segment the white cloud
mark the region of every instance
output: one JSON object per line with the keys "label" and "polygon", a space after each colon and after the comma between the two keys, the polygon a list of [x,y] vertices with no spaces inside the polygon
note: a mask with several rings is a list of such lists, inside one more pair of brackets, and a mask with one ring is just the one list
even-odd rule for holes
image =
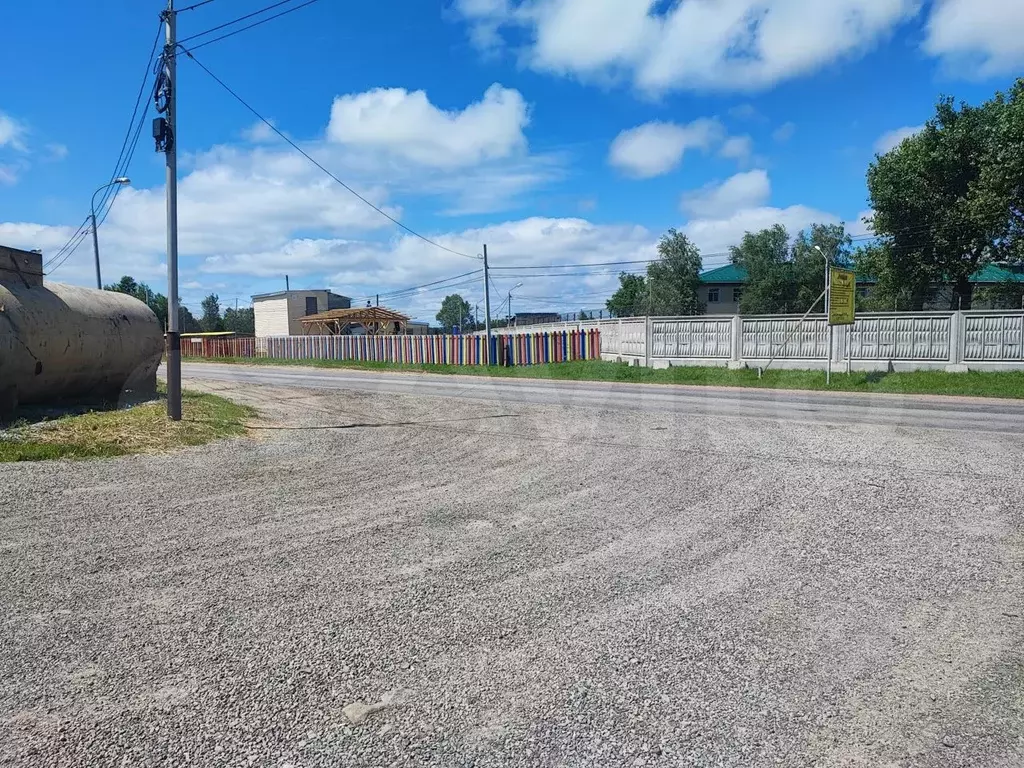
{"label": "white cloud", "polygon": [[693,218],[708,219],[716,219],[730,216],[739,210],[760,207],[769,200],[771,192],[770,180],[766,171],[759,169],[734,175],[721,184],[713,184],[696,191],[684,194],[681,203],[681,207],[684,213]]}
{"label": "white cloud", "polygon": [[[402,276],[389,277],[388,238],[399,232],[391,223],[283,143],[224,145],[181,157],[179,189],[179,240],[182,282],[220,291],[205,275],[229,274],[233,295],[260,288],[260,280],[286,272],[319,283],[342,264],[374,274],[387,286]],[[555,153],[531,155],[517,138],[499,151],[494,138],[479,140],[471,135],[478,119],[471,106],[454,117],[437,112],[476,143],[465,152],[461,137],[420,131],[408,136],[410,144],[405,145],[394,134],[379,151],[323,139],[299,142],[303,149],[367,199],[395,218],[406,218],[394,197],[409,198],[421,213],[410,214],[408,223],[430,237],[445,238],[422,223],[423,209],[459,214],[504,211],[519,205],[522,195],[564,176],[566,157]],[[165,274],[164,188],[123,187],[99,234],[104,278],[129,273],[142,280],[157,281]],[[16,247],[41,248],[47,260],[71,237],[74,227],[0,220],[0,241]],[[51,279],[89,285],[93,283],[88,237]],[[423,264],[444,274],[467,270],[468,260],[427,246]],[[430,166],[408,160],[436,139],[434,149],[448,157]],[[470,247],[473,255],[481,248],[479,242]]]}
{"label": "white cloud", "polygon": [[779,143],[783,143],[787,142],[792,138],[796,131],[796,124],[790,121],[788,121],[779,126],[772,134],[773,140]]}
{"label": "white cloud", "polygon": [[686,125],[655,121],[621,132],[612,143],[609,156],[609,163],[621,171],[637,178],[648,178],[667,173],[679,165],[686,150],[690,148],[708,149],[724,136],[724,129],[720,122],[712,118],[703,118]]}
{"label": "white cloud", "polygon": [[522,0],[515,4],[500,2],[460,2],[455,7],[468,21],[475,37],[480,26],[488,28],[491,44],[502,28],[524,28],[530,42],[522,57],[527,65],[537,70],[592,79],[627,76],[639,90],[655,94],[671,90],[755,90],[810,73],[840,59],[861,54],[919,10],[919,0],[731,0],[719,2],[689,0],[667,3],[650,0]]}
{"label": "white cloud", "polygon": [[0,164],[0,184],[7,185],[14,185],[18,180],[18,175],[17,171],[13,166]]}
{"label": "white cloud", "polygon": [[743,163],[749,159],[753,151],[753,142],[750,136],[744,135],[731,137],[725,140],[719,150],[719,155],[724,158],[733,159]]}
{"label": "white cloud", "polygon": [[729,115],[738,120],[759,121],[764,119],[760,112],[752,105],[748,103],[741,103],[729,109]]}
{"label": "white cloud", "polygon": [[377,151],[429,167],[451,168],[474,165],[482,161],[506,158],[526,149],[526,140],[523,130],[528,123],[527,105],[518,91],[495,84],[486,90],[482,100],[469,105],[461,111],[446,112],[433,105],[423,91],[410,92],[400,88],[378,89],[363,93],[338,97],[334,101],[327,133],[330,140],[350,147]]}
{"label": "white cloud", "polygon": [[885,154],[898,146],[906,139],[920,132],[925,127],[922,125],[918,125],[899,128],[888,132],[879,137],[874,146],[875,152],[880,155]]}
{"label": "white cloud", "polygon": [[839,223],[840,219],[832,214],[801,205],[794,205],[786,208],[764,207],[745,208],[723,218],[709,218],[690,220],[682,230],[701,250],[705,258],[724,255],[731,246],[738,244],[745,232],[755,232],[781,223],[792,236],[814,223]]}
{"label": "white cloud", "polygon": [[46,145],[47,156],[46,159],[54,162],[63,160],[68,156],[69,152],[68,148],[66,145],[59,143],[51,143]]}
{"label": "white cloud", "polygon": [[28,128],[23,123],[0,111],[0,148],[7,147],[19,151],[26,151],[26,147],[23,140]]}
{"label": "white cloud", "polygon": [[[257,121],[242,132],[243,139],[252,143],[266,143],[280,139],[277,135],[267,123],[262,121]],[[273,125],[277,125],[273,119],[268,120]]]}
{"label": "white cloud", "polygon": [[853,237],[857,237],[874,234],[873,226],[869,223],[875,212],[871,208],[858,213],[854,221],[847,223],[846,229],[848,234]]}
{"label": "white cloud", "polygon": [[1024,65],[1024,4],[1018,0],[937,0],[926,25],[926,36],[923,47],[927,53],[943,58],[950,70],[960,75],[983,77],[1005,74],[1016,75]]}

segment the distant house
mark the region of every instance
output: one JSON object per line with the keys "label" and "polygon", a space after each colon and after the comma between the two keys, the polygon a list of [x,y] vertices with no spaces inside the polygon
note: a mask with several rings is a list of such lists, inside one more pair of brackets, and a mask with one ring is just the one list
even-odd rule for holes
{"label": "distant house", "polygon": [[[729,264],[703,273],[700,279],[699,297],[706,307],[706,314],[738,314],[740,301],[744,287],[748,279],[747,271],[737,265]],[[1004,282],[1018,282],[1024,284],[1024,272],[1018,269],[990,264],[973,274],[970,280],[976,289],[991,287]],[[929,310],[948,310],[950,305],[950,290],[945,287],[939,287],[932,301],[924,309]],[[862,296],[868,296],[876,281],[870,277],[857,277],[858,293]],[[983,300],[977,299],[973,303],[973,309],[990,309]]]}
{"label": "distant house", "polygon": [[705,306],[706,314],[738,314],[740,301],[744,285],[748,278],[747,271],[733,264],[729,264],[725,266],[703,272],[700,277],[701,284],[698,290],[698,298]]}
{"label": "distant house", "polygon": [[409,321],[406,325],[405,331],[406,335],[430,335],[435,332],[431,330],[429,323],[418,321]]}
{"label": "distant house", "polygon": [[330,310],[350,308],[352,299],[324,290],[289,290],[252,296],[255,325],[255,334],[258,337],[300,335],[304,333],[301,318]]}
{"label": "distant house", "polygon": [[517,327],[536,324],[560,322],[562,318],[561,314],[557,312],[521,312],[514,315],[511,322],[512,325]]}

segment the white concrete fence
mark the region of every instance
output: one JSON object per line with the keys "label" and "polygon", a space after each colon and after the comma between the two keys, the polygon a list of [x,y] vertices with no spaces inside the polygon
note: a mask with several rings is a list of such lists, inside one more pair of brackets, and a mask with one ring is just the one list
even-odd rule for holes
{"label": "white concrete fence", "polygon": [[[774,357],[773,368],[825,368],[828,351],[828,327],[825,316],[815,315],[802,322],[800,316],[704,316],[688,317],[646,317],[530,325],[515,329],[501,329],[505,333],[532,333],[556,330],[600,328],[602,358],[658,367],[673,365],[698,365],[744,367],[761,367]],[[974,370],[1024,370],[1024,311],[969,311],[961,312],[895,313],[861,314],[853,326],[838,326],[834,328],[833,370],[915,370],[919,369]]]}

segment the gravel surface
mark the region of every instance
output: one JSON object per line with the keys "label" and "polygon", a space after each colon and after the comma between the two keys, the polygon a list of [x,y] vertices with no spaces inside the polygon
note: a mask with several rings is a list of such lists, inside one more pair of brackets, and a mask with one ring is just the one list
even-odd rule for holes
{"label": "gravel surface", "polygon": [[211,383],[208,387],[258,406],[265,418],[255,436],[168,455],[0,466],[0,765],[473,766],[1022,766],[1024,755],[1024,437],[1008,434],[859,425],[849,427],[701,414],[653,413]]}

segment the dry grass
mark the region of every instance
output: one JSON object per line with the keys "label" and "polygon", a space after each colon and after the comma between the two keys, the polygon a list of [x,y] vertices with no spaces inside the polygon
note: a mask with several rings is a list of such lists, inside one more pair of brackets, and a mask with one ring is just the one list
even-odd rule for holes
{"label": "dry grass", "polygon": [[142,453],[159,453],[187,446],[201,445],[218,439],[243,435],[246,431],[245,421],[257,415],[253,409],[214,395],[186,391],[183,395],[183,419],[179,422],[171,422],[166,415],[166,401],[162,399],[120,410],[102,410],[67,416],[33,425],[21,424],[0,433],[0,462],[69,458],[76,459],[108,457]]}

